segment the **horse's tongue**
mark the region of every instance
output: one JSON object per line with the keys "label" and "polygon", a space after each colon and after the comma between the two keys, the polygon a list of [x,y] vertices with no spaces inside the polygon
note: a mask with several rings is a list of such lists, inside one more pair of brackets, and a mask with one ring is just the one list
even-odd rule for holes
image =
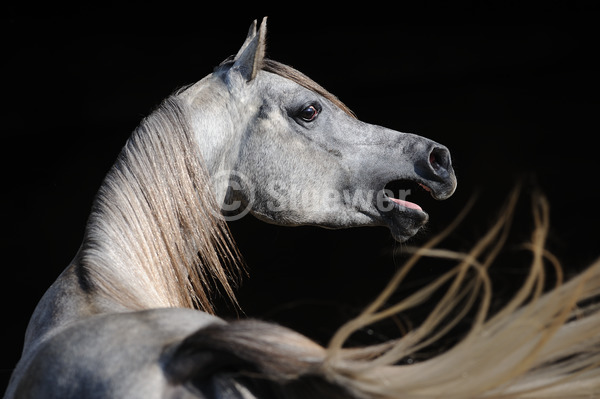
{"label": "horse's tongue", "polygon": [[407,201],[394,198],[390,197],[389,199],[398,204],[401,206],[412,209],[414,209],[422,211],[422,208],[418,205],[414,203]]}

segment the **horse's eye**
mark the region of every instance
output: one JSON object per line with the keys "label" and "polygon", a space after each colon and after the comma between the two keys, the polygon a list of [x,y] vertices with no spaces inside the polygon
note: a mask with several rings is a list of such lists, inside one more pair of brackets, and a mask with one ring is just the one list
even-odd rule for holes
{"label": "horse's eye", "polygon": [[298,117],[302,119],[303,121],[307,122],[311,122],[316,119],[316,118],[319,113],[319,111],[315,105],[309,105],[301,110],[298,114]]}

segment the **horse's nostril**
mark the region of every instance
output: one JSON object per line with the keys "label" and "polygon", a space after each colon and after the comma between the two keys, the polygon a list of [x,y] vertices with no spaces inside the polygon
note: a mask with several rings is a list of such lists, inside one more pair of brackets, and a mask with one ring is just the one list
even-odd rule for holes
{"label": "horse's nostril", "polygon": [[437,169],[439,166],[436,159],[435,154],[433,152],[430,154],[429,161],[430,165],[432,165],[434,169]]}
{"label": "horse's nostril", "polygon": [[435,172],[443,171],[447,171],[450,165],[450,158],[449,151],[445,148],[435,147],[431,152],[429,156],[429,162],[431,166]]}

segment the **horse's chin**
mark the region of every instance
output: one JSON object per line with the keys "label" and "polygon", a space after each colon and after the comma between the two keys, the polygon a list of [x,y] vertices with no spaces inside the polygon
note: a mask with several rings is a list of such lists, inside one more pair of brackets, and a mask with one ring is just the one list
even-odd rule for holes
{"label": "horse's chin", "polygon": [[384,222],[388,227],[394,239],[399,242],[405,242],[416,234],[427,222],[429,218],[429,215],[421,209],[406,207],[394,202],[393,206],[380,214]]}

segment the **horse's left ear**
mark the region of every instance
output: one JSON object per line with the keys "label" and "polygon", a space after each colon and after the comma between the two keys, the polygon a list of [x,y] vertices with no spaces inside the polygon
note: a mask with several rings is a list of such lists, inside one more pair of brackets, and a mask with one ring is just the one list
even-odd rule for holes
{"label": "horse's left ear", "polygon": [[266,29],[266,24],[267,18],[264,17],[257,34],[256,29],[256,21],[254,21],[249,30],[248,35],[244,43],[234,58],[234,64],[231,70],[237,70],[248,81],[253,80],[258,72],[261,68],[265,53],[266,43],[265,45]]}

